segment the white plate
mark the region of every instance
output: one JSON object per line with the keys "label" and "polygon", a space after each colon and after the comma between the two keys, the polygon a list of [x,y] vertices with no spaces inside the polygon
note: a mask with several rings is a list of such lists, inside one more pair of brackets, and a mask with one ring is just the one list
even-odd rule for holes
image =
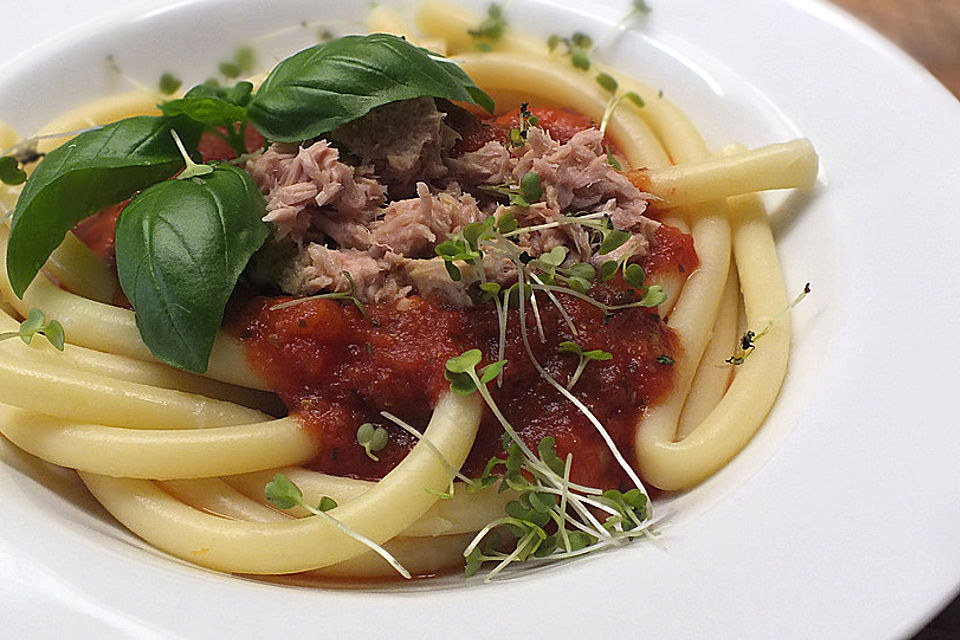
{"label": "white plate", "polygon": [[[654,84],[689,111],[713,145],[735,140],[754,146],[802,135],[811,138],[822,158],[821,181],[813,193],[775,201],[774,220],[790,288],[812,280],[815,293],[796,310],[795,353],[783,395],[762,431],[729,467],[670,506],[678,514],[664,530],[663,548],[645,544],[485,585],[454,579],[365,592],[279,587],[201,571],[148,549],[118,526],[79,489],[68,473],[21,465],[0,467],[0,624],[9,637],[69,635],[204,636],[482,637],[510,628],[534,637],[599,637],[601,632],[656,637],[903,637],[949,601],[960,583],[960,463],[960,431],[955,424],[958,300],[953,288],[960,271],[954,258],[960,197],[960,105],[922,69],[872,32],[826,5],[798,0],[652,0],[655,13],[604,51],[602,57]],[[111,0],[79,2],[37,0],[5,8],[0,74],[0,116],[28,133],[70,105],[123,87],[102,62],[111,52],[127,74],[151,85],[166,70],[179,71],[188,82],[204,80],[244,40],[302,20],[347,20],[368,4],[293,0],[284,3],[150,0],[117,13]],[[509,7],[510,23],[540,35],[586,30],[596,37],[622,17],[628,2],[518,0]],[[307,43],[308,29],[262,45],[272,53]]]}

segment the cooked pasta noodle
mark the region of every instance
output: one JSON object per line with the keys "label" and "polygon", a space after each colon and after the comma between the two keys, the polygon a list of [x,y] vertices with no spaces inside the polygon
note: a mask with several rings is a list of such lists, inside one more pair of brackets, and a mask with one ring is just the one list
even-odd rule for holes
{"label": "cooked pasta noodle", "polygon": [[[0,290],[6,310],[23,318],[35,307],[63,324],[68,344],[61,354],[43,340],[0,342],[0,430],[11,443],[41,459],[76,470],[90,491],[123,525],[159,549],[202,566],[233,573],[286,574],[318,570],[319,577],[381,577],[394,571],[380,556],[329,522],[299,507],[281,513],[263,498],[264,486],[279,472],[298,484],[308,505],[330,496],[338,505],[328,514],[354,532],[385,548],[416,573],[429,574],[462,562],[464,548],[475,533],[500,517],[513,492],[490,489],[474,493],[457,481],[450,499],[439,500],[470,451],[481,419],[481,399],[447,394],[440,398],[423,438],[397,467],[377,483],[331,476],[297,466],[312,460],[323,445],[292,416],[280,417],[268,381],[248,364],[241,342],[223,333],[217,338],[205,378],[158,364],[140,338],[133,312],[113,305],[120,291],[115,274],[70,234],[21,299],[15,295],[0,260]],[[754,353],[736,369],[716,366],[735,349],[740,288],[749,327],[756,329],[785,309],[788,302],[770,229],[755,191],[810,186],[816,178],[817,160],[809,141],[797,140],[752,151],[737,149],[714,156],[682,110],[639,82],[607,68],[624,90],[637,92],[647,104],[643,109],[626,102],[610,116],[607,131],[633,170],[628,175],[642,189],[653,194],[662,219],[691,233],[701,266],[690,277],[660,280],[668,296],[658,309],[681,343],[670,396],[647,410],[636,430],[635,451],[623,451],[648,483],[665,490],[689,489],[715,472],[742,449],[764,419],[777,396],[786,369],[790,338],[789,317],[778,318]],[[430,3],[420,12],[418,24],[430,45],[451,55],[476,84],[506,104],[517,98],[568,107],[600,122],[611,98],[592,78],[531,41],[507,31],[488,53],[478,53],[468,31],[474,20],[442,3]],[[134,92],[88,104],[50,123],[44,133],[72,131],[133,115],[154,113],[159,95]],[[371,22],[378,31],[406,30],[389,9],[377,8]],[[0,331],[17,331],[17,320],[0,313]],[[54,148],[60,141],[44,139],[40,150]],[[9,147],[12,137],[3,128],[0,143]],[[0,246],[6,247],[8,230],[0,230]]]}

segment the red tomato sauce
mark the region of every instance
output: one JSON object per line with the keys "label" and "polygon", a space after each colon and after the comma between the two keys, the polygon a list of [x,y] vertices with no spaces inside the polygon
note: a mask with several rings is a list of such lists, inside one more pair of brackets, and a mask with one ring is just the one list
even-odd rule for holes
{"label": "red tomato sauce", "polygon": [[[398,304],[368,305],[364,317],[353,304],[320,299],[276,310],[270,308],[287,299],[258,297],[236,302],[229,313],[231,330],[245,341],[251,363],[265,375],[286,405],[322,443],[320,455],[307,466],[326,473],[368,479],[380,478],[394,467],[416,443],[414,438],[379,414],[385,410],[424,430],[440,395],[450,387],[444,378],[446,360],[474,347],[484,352],[484,365],[496,359],[498,335],[497,316],[492,304],[458,310],[415,296]],[[578,364],[578,356],[557,351],[561,341],[574,340],[586,350],[602,349],[613,354],[611,361],[590,361],[573,390],[604,425],[628,460],[632,459],[634,429],[645,407],[660,401],[673,385],[673,366],[656,361],[659,356],[677,357],[677,338],[650,309],[634,308],[608,316],[588,303],[561,294],[561,301],[579,331],[574,335],[553,305],[540,295],[540,311],[546,342],[539,341],[533,316],[527,311],[528,340],[538,361],[559,383],[566,385]],[[508,361],[501,388],[492,382],[488,387],[502,412],[532,448],[547,435],[555,437],[560,457],[573,453],[573,480],[602,488],[624,486],[625,475],[587,418],[535,371],[520,338],[519,311],[510,312],[505,356]],[[485,411],[478,438],[464,468],[467,475],[478,476],[491,456],[502,455],[502,428],[489,411]],[[696,266],[696,258],[682,233],[661,233],[645,268],[677,267],[682,260],[688,269]],[[388,446],[376,454],[380,462],[372,461],[356,441],[356,429],[367,421],[388,429]],[[595,285],[590,295],[611,305],[630,301],[632,293],[621,281]]]}
{"label": "red tomato sauce", "polygon": [[[455,148],[459,152],[476,151],[489,141],[498,141],[509,146],[509,130],[520,127],[520,114],[516,111],[512,111],[496,117],[482,120],[475,119],[468,121],[456,117],[449,123],[462,135]],[[552,138],[562,144],[566,143],[577,133],[586,129],[599,126],[598,124],[585,115],[570,110],[548,107],[530,107],[530,112],[539,119],[537,126],[541,127],[550,133]],[[603,141],[605,146],[609,146],[611,153],[617,156],[621,153],[613,141],[606,137]]]}

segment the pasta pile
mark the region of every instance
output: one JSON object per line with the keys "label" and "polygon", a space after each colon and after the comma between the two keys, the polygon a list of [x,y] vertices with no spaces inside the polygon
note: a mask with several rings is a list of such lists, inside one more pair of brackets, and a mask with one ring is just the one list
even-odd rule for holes
{"label": "pasta pile", "polygon": [[[114,275],[70,234],[20,300],[13,294],[5,272],[0,273],[0,331],[14,331],[31,308],[38,308],[64,325],[67,343],[61,354],[44,340],[0,342],[0,430],[11,443],[36,457],[77,471],[89,490],[123,525],[159,549],[196,564],[232,574],[288,574],[316,570],[321,577],[383,577],[394,570],[370,549],[324,520],[297,509],[282,512],[268,505],[262,491],[275,473],[283,473],[300,487],[308,504],[330,495],[339,504],[329,515],[389,551],[414,574],[429,574],[463,564],[463,549],[474,533],[501,515],[509,494],[490,489],[470,494],[458,482],[453,499],[437,500],[470,451],[481,417],[481,399],[448,394],[441,399],[422,439],[400,465],[377,483],[329,476],[297,466],[316,456],[318,444],[292,417],[270,417],[275,401],[265,381],[248,365],[240,342],[224,334],[218,338],[205,378],[156,363],[140,339],[132,312],[111,304],[119,290]],[[648,483],[665,490],[690,489],[725,465],[751,438],[774,403],[786,371],[790,344],[789,316],[775,321],[754,353],[735,369],[717,366],[736,349],[741,295],[747,328],[759,329],[789,305],[773,239],[757,191],[811,186],[817,175],[817,158],[807,140],[797,140],[752,151],[732,147],[713,155],[686,116],[658,92],[608,68],[623,90],[637,92],[646,106],[625,103],[612,114],[607,130],[634,169],[629,175],[643,190],[657,194],[664,221],[692,233],[701,265],[685,282],[662,282],[669,296],[659,310],[681,341],[675,386],[667,400],[648,410],[636,434],[635,452],[624,452]],[[611,96],[592,77],[510,32],[481,54],[467,34],[473,19],[439,2],[420,11],[418,27],[459,64],[477,84],[495,97],[521,94],[533,103],[559,103],[600,121]],[[154,111],[159,95],[138,93],[92,103],[51,123],[44,132],[64,132]],[[376,10],[370,30],[401,32],[390,12]],[[16,194],[7,188],[2,205],[10,209]]]}

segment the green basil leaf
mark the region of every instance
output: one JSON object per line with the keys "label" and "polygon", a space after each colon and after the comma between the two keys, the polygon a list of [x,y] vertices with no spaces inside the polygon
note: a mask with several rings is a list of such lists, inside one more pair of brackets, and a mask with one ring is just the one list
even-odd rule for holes
{"label": "green basil leaf", "polygon": [[246,109],[216,97],[186,97],[166,102],[160,106],[161,110],[165,115],[173,117],[183,115],[210,127],[226,126],[246,119]]}
{"label": "green basil leaf", "polygon": [[190,120],[143,116],[122,120],[79,135],[48,154],[36,168],[24,187],[13,214],[7,253],[7,269],[14,292],[21,297],[51,253],[63,240],[65,234],[81,220],[106,207],[117,203],[150,185],[168,178],[185,165],[170,133],[175,128],[188,148],[195,148],[202,128]]}
{"label": "green basil leaf", "polygon": [[268,226],[260,220],[265,212],[265,200],[248,174],[230,165],[219,165],[213,173],[201,179],[167,181],[148,188],[131,201],[123,211],[116,227],[117,268],[121,286],[134,308],[141,337],[157,358],[173,366],[201,373],[205,371],[214,340],[220,328],[226,304],[246,263],[269,235]]}
{"label": "green basil leaf", "polygon": [[194,87],[183,96],[187,99],[202,98],[215,98],[240,107],[246,107],[251,100],[253,88],[253,84],[248,81],[241,81],[236,83],[233,87],[223,87],[218,85],[208,84],[202,84]]}
{"label": "green basil leaf", "polygon": [[314,138],[361,117],[373,109],[392,102],[428,96],[476,104],[493,113],[493,101],[456,65],[398,37],[386,34],[374,34],[366,36],[348,36],[304,50],[284,60],[272,71],[249,104],[249,120],[268,139],[293,142]]}

